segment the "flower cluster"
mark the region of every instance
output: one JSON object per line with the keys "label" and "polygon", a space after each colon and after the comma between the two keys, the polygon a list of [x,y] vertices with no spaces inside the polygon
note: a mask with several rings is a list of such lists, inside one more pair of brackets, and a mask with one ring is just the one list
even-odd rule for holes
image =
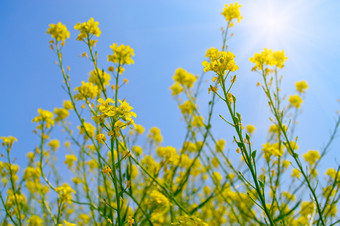
{"label": "flower cluster", "polygon": [[296,95],[290,95],[288,99],[288,100],[292,106],[294,106],[296,108],[300,108],[300,107],[303,102],[302,98],[298,95],[294,94]]}
{"label": "flower cluster", "polygon": [[64,185],[55,188],[55,190],[59,195],[58,199],[60,203],[66,203],[71,204],[72,197],[72,193],[77,193],[67,184],[62,184]]}
{"label": "flower cluster", "polygon": [[268,143],[262,145],[263,147],[262,149],[264,153],[264,158],[268,161],[269,161],[271,156],[273,155],[277,157],[278,157],[282,156],[283,152],[283,146],[279,147],[279,144],[277,143],[272,144]]}
{"label": "flower cluster", "polygon": [[311,165],[315,164],[315,162],[321,158],[319,151],[315,150],[309,150],[307,153],[303,154],[303,157],[307,163],[308,162]]}
{"label": "flower cluster", "polygon": [[110,74],[109,74],[104,71],[99,71],[93,70],[88,74],[90,74],[89,81],[90,82],[99,87],[100,87],[102,83],[103,86],[108,86],[110,83],[111,78]]}
{"label": "flower cluster", "polygon": [[11,148],[14,142],[17,142],[17,138],[16,138],[12,136],[9,136],[5,137],[0,137],[1,141],[2,139],[3,141],[2,145]]}
{"label": "flower cluster", "polygon": [[52,38],[54,38],[57,42],[62,41],[62,45],[64,45],[66,39],[70,37],[70,33],[67,29],[67,27],[60,22],[56,24],[50,24],[48,29],[46,33],[50,34]]}
{"label": "flower cluster", "polygon": [[288,58],[285,56],[284,51],[273,51],[269,49],[265,48],[261,53],[255,53],[254,57],[250,58],[249,60],[253,63],[255,63],[255,66],[251,69],[254,70],[263,70],[267,67],[269,66],[278,68],[282,68],[284,67],[284,63]]}
{"label": "flower cluster", "polygon": [[231,71],[233,72],[239,69],[234,60],[235,56],[234,54],[228,51],[226,52],[224,51],[220,51],[216,48],[211,48],[207,50],[205,57],[209,58],[210,62],[206,61],[203,61],[202,65],[204,66],[204,70],[205,72],[210,71],[212,71],[221,76],[225,75],[227,71]]}
{"label": "flower cluster", "polygon": [[172,78],[173,78],[174,81],[184,87],[188,88],[192,88],[194,83],[197,79],[197,77],[193,75],[194,74],[187,72],[185,69],[179,68],[177,69],[176,69],[175,73]]}
{"label": "flower cluster", "polygon": [[148,136],[147,134],[148,138],[149,138],[156,143],[161,143],[163,139],[163,137],[162,137],[160,129],[156,127],[152,127],[149,131]]}
{"label": "flower cluster", "polygon": [[83,81],[82,80],[82,85],[78,87],[77,86],[74,90],[79,92],[73,97],[77,100],[83,100],[87,101],[89,99],[93,99],[99,94],[99,90],[98,86],[93,84],[94,83],[87,83]]}
{"label": "flower cluster", "polygon": [[93,21],[95,20],[91,17],[87,22],[79,23],[77,23],[74,27],[75,30],[79,30],[80,32],[77,38],[77,40],[83,41],[86,38],[90,38],[91,36],[95,36],[99,37],[101,33],[101,32],[98,26],[99,24],[99,22],[97,21]]}
{"label": "flower cluster", "polygon": [[37,127],[37,129],[50,128],[52,126],[54,126],[55,122],[53,118],[54,118],[54,114],[51,112],[47,110],[43,110],[39,108],[38,110],[38,114],[40,114],[34,118],[33,118],[32,122],[40,123]]}
{"label": "flower cluster", "polygon": [[108,55],[108,56],[107,60],[116,64],[123,65],[128,64],[126,65],[133,64],[134,62],[134,60],[132,58],[132,56],[136,55],[134,54],[134,50],[128,45],[123,45],[123,44],[119,46],[115,43],[110,46],[111,50],[112,48],[113,53],[112,55]]}
{"label": "flower cluster", "polygon": [[[94,117],[94,120],[99,121],[103,121],[105,118],[112,117],[116,120],[116,123],[117,127],[124,128],[127,126],[132,124],[135,125],[134,121],[132,117],[136,118],[137,117],[136,113],[132,111],[133,107],[132,107],[127,103],[125,99],[123,101],[119,100],[118,99],[119,105],[119,106],[110,105],[116,103],[110,97],[105,100],[99,97],[98,101],[101,105],[98,105],[98,109],[102,114],[98,115]],[[117,121],[119,120],[123,120],[125,122]]]}
{"label": "flower cluster", "polygon": [[57,122],[61,121],[65,119],[69,116],[69,113],[67,109],[63,108],[54,108],[55,119],[54,117],[55,122]]}
{"label": "flower cluster", "polygon": [[84,121],[83,126],[80,126],[78,127],[80,135],[81,134],[88,134],[89,137],[93,137],[95,133],[95,128],[91,123],[85,122]]}
{"label": "flower cluster", "polygon": [[304,92],[308,89],[308,85],[306,81],[299,81],[295,83],[296,88],[297,92],[302,93],[306,93]]}
{"label": "flower cluster", "polygon": [[168,207],[170,204],[169,199],[160,192],[156,190],[153,190],[150,195],[150,203],[155,204],[160,207]]}
{"label": "flower cluster", "polygon": [[239,10],[239,9],[241,6],[236,1],[235,3],[225,4],[225,6],[222,13],[221,13],[225,18],[227,22],[231,22],[234,19],[236,19],[238,23],[239,23],[241,19],[243,19]]}

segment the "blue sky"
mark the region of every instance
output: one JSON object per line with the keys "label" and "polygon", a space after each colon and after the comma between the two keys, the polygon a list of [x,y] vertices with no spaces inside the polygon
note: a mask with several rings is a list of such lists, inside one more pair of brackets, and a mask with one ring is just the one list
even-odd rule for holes
{"label": "blue sky", "polygon": [[[168,88],[172,83],[172,75],[179,66],[195,74],[201,74],[203,68],[201,63],[208,48],[221,46],[220,28],[226,24],[220,13],[226,1],[181,0],[143,1],[88,0],[76,1],[13,1],[0,2],[1,51],[0,58],[1,71],[0,80],[0,100],[1,104],[0,123],[0,136],[14,135],[20,140],[14,147],[12,154],[21,161],[23,154],[33,149],[39,140],[31,131],[36,127],[30,122],[39,108],[51,110],[55,107],[61,107],[62,101],[68,97],[61,87],[62,77],[55,64],[56,56],[48,47],[49,36],[45,33],[49,23],[63,22],[71,32],[71,38],[67,40],[64,49],[64,64],[71,66],[71,79],[73,87],[79,86],[82,80],[86,80],[91,69],[90,62],[77,56],[86,50],[84,44],[75,40],[77,32],[72,28],[76,23],[86,21],[91,17],[100,22],[102,33],[96,48],[99,54],[99,63],[102,68],[107,68],[106,56],[111,53],[109,46],[114,43],[131,45],[135,51],[135,64],[128,66],[124,77],[131,81],[122,91],[122,96],[134,107],[138,117],[136,121],[148,129],[155,125],[162,129],[165,145],[179,146],[184,134],[184,123]],[[230,42],[230,49],[236,56],[236,61],[239,67],[237,84],[232,92],[238,97],[238,108],[243,117],[245,124],[254,124],[257,128],[254,138],[258,148],[265,140],[269,123],[266,99],[260,88],[255,86],[260,79],[259,75],[251,71],[252,66],[248,59],[255,53],[266,47],[276,50],[284,50],[288,58],[285,69],[280,72],[284,75],[283,93],[288,95],[294,93],[294,81],[306,80],[311,88],[307,92],[297,131],[299,137],[300,153],[313,149],[320,149],[327,139],[334,122],[335,112],[339,107],[337,100],[340,96],[340,70],[338,66],[340,61],[340,13],[340,2],[332,0],[296,0],[279,0],[275,1],[261,0],[258,1],[239,1],[244,19],[233,28],[234,36]],[[224,138],[230,145],[233,131],[217,117],[217,114],[226,115],[225,106],[219,102],[215,110],[216,116],[214,120],[216,137]],[[205,87],[199,99],[201,112],[206,112],[209,96]],[[336,141],[328,158],[334,165],[340,141]]]}

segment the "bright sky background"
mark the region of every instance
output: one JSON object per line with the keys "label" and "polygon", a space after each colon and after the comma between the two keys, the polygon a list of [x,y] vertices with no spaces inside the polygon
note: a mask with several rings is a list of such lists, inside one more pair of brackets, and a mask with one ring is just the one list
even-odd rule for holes
{"label": "bright sky background", "polygon": [[[51,37],[45,33],[50,23],[63,22],[71,32],[71,38],[67,40],[64,50],[64,64],[71,66],[71,79],[73,87],[80,85],[80,80],[87,80],[89,72],[92,68],[90,62],[77,56],[86,50],[84,44],[75,40],[77,32],[72,28],[76,23],[86,21],[91,17],[100,22],[101,36],[97,45],[100,67],[107,68],[106,56],[111,53],[109,46],[114,43],[131,45],[135,51],[135,64],[127,67],[124,77],[131,81],[121,93],[134,108],[138,116],[136,122],[143,125],[148,129],[154,126],[161,128],[165,145],[179,146],[183,139],[184,131],[184,122],[168,88],[172,83],[172,76],[177,67],[182,67],[195,74],[201,74],[203,68],[201,63],[208,48],[221,46],[220,26],[225,26],[224,18],[220,14],[226,1],[187,0],[137,1],[98,0],[20,1],[15,0],[0,2],[1,51],[0,100],[1,105],[0,122],[0,136],[14,135],[20,141],[15,145],[12,154],[22,161],[24,154],[33,149],[39,140],[31,131],[36,127],[31,121],[39,108],[50,110],[62,106],[62,101],[68,97],[61,87],[62,77],[54,62],[57,58],[47,45]],[[258,148],[265,141],[269,124],[266,100],[262,91],[256,84],[260,79],[259,75],[251,71],[252,66],[248,59],[255,53],[266,47],[276,50],[284,50],[288,58],[285,69],[280,72],[284,75],[283,94],[294,94],[294,81],[307,80],[309,87],[297,130],[299,137],[300,153],[313,149],[320,149],[326,141],[334,124],[335,112],[339,108],[340,88],[340,1],[330,0],[283,0],[271,1],[261,0],[251,1],[238,1],[242,5],[241,12],[244,19],[232,29],[234,36],[230,42],[230,49],[236,56],[236,61],[240,68],[237,83],[232,92],[238,97],[238,110],[242,115],[245,124],[254,124],[257,129],[254,139]],[[216,116],[214,130],[217,138],[227,138],[228,146],[231,142],[233,131]],[[323,168],[335,163],[338,155],[340,143],[338,139],[332,147],[332,152],[322,164]],[[199,98],[202,112],[206,112],[209,97],[206,86]],[[215,110],[216,114],[226,115],[225,106],[219,103]]]}

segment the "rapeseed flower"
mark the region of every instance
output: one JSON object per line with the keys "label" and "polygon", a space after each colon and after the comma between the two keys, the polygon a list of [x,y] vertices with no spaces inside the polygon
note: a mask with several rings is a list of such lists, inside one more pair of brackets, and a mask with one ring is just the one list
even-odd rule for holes
{"label": "rapeseed flower", "polygon": [[290,96],[289,96],[288,100],[292,106],[294,106],[296,108],[300,108],[300,107],[303,102],[302,98],[298,95],[292,95]]}
{"label": "rapeseed flower", "polygon": [[308,89],[308,85],[306,81],[300,81],[295,83],[296,89],[299,93],[303,93]]}
{"label": "rapeseed flower", "polygon": [[77,23],[74,27],[75,30],[79,30],[80,33],[79,34],[77,38],[77,40],[84,41],[86,37],[87,38],[92,38],[90,37],[95,36],[99,37],[101,33],[101,32],[98,26],[99,24],[99,22],[97,21],[93,21],[95,20],[91,17],[87,22],[79,23]]}
{"label": "rapeseed flower", "polygon": [[[205,57],[209,58],[210,62],[206,61],[203,61],[202,65],[204,66],[204,70],[205,72],[210,71],[212,71],[221,76],[225,75],[227,71],[231,71],[233,72],[239,69],[234,60],[235,56],[234,54],[228,51],[227,52],[223,51],[220,51],[216,48],[211,48],[207,50]],[[215,80],[215,79],[216,78],[212,79]]]}
{"label": "rapeseed flower", "polygon": [[[197,79],[197,77],[193,75],[194,74],[188,72],[184,69],[183,68],[179,68],[177,69],[176,69],[175,73],[172,78],[175,82],[175,83],[179,84],[185,88],[192,88],[194,83]],[[173,92],[179,94],[181,89],[178,87],[173,87]],[[176,86],[178,86],[177,84]],[[175,88],[175,92],[174,90]]]}
{"label": "rapeseed flower", "polygon": [[70,33],[67,29],[67,27],[60,22],[56,24],[49,24],[49,27],[46,33],[50,34],[52,38],[56,39],[57,42],[62,41],[62,47],[64,44],[66,39],[70,37]]}
{"label": "rapeseed flower", "polygon": [[315,150],[309,150],[307,153],[303,154],[303,157],[307,163],[308,162],[311,165],[313,165],[316,161],[320,159],[321,157],[319,153],[319,151]]}
{"label": "rapeseed flower", "polygon": [[222,13],[221,13],[225,18],[227,22],[231,22],[234,19],[236,19],[238,23],[239,23],[241,19],[243,19],[239,10],[239,9],[241,6],[236,1],[235,3],[225,4],[225,6]]}
{"label": "rapeseed flower", "polygon": [[76,193],[68,184],[64,184],[61,186],[59,186],[55,188],[55,190],[58,194],[58,201],[62,203],[66,203],[71,204],[72,197],[72,193]]}
{"label": "rapeseed flower", "polygon": [[134,50],[128,45],[123,45],[123,44],[119,46],[115,43],[110,46],[111,50],[112,48],[113,53],[112,55],[108,55],[107,57],[107,61],[115,63],[121,65],[125,65],[125,64],[129,65],[130,64],[134,64],[134,60],[132,58],[135,54],[134,55]]}
{"label": "rapeseed flower", "polygon": [[52,125],[53,127],[55,123],[53,119],[54,117],[53,113],[47,110],[43,110],[39,108],[38,111],[38,116],[34,117],[32,121],[33,122],[41,123],[37,126],[37,129],[50,128]]}

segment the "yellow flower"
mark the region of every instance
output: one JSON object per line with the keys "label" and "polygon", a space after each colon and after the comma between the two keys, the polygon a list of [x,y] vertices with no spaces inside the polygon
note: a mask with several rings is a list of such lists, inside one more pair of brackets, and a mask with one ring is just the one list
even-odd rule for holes
{"label": "yellow flower", "polygon": [[215,171],[212,173],[212,177],[215,182],[215,183],[219,184],[221,182],[222,178],[221,174],[219,172]]}
{"label": "yellow flower", "polygon": [[134,220],[132,216],[129,216],[128,219],[128,226],[132,226],[134,222]]}
{"label": "yellow flower", "polygon": [[230,5],[225,4],[225,6],[222,13],[221,13],[225,18],[227,22],[231,22],[234,19],[236,19],[238,23],[239,23],[242,18],[243,20],[243,18],[240,13],[239,8],[242,6],[235,2],[235,4],[231,3],[230,4]]}
{"label": "yellow flower", "polygon": [[[196,83],[197,77],[193,75],[194,74],[188,72],[184,69],[182,68],[177,68],[174,75],[172,78],[175,82],[176,85],[176,83],[182,85],[183,87],[192,88],[195,81]],[[178,87],[174,87],[175,91],[173,89],[173,92],[179,94],[181,91],[182,90]],[[178,86],[177,84],[176,86]]]}
{"label": "yellow flower", "polygon": [[55,188],[55,190],[58,194],[59,196],[58,198],[61,203],[65,203],[66,202],[70,204],[71,204],[72,197],[72,193],[77,193],[67,184],[62,184],[64,185]]}
{"label": "yellow flower", "polygon": [[67,110],[69,110],[73,109],[73,106],[71,101],[69,100],[65,100],[63,103],[63,107]]}
{"label": "yellow flower", "polygon": [[96,135],[95,139],[100,143],[105,143],[106,139],[106,136],[103,134],[100,134]]}
{"label": "yellow flower", "polygon": [[151,155],[146,155],[141,161],[142,164],[146,166],[147,169],[149,169],[149,172],[154,172],[152,173],[156,174],[159,168],[159,164],[153,159]]}
{"label": "yellow flower", "polygon": [[50,34],[52,38],[56,39],[57,42],[62,41],[62,45],[64,45],[65,40],[70,37],[70,33],[67,29],[67,27],[60,22],[57,24],[49,24],[49,27],[46,33]]}
{"label": "yellow flower", "polygon": [[204,126],[203,117],[204,116],[199,116],[195,115],[194,117],[193,115],[193,121],[192,119],[191,125],[194,127],[202,127]]}
{"label": "yellow flower", "polygon": [[291,177],[297,177],[295,178],[299,179],[301,175],[301,172],[297,169],[295,167],[292,171]]}
{"label": "yellow flower", "polygon": [[93,36],[95,36],[99,37],[101,33],[101,32],[98,26],[99,24],[99,22],[95,21],[92,17],[87,21],[89,22],[78,23],[73,27],[75,28],[73,29],[81,31],[77,38],[77,40],[84,40],[85,38],[89,38]]}
{"label": "yellow flower", "polygon": [[89,73],[90,74],[89,81],[90,82],[99,87],[101,87],[101,84],[102,82],[103,86],[108,86],[110,84],[111,76],[107,73],[103,71],[100,70],[98,71],[99,75],[97,74],[96,70],[94,70]]}
{"label": "yellow flower", "polygon": [[[325,175],[329,176],[330,178],[335,179],[337,174],[337,171],[333,168],[329,168],[325,173]],[[339,175],[338,176],[339,178]]]}
{"label": "yellow flower", "polygon": [[185,141],[185,143],[183,145],[183,151],[182,149],[181,153],[187,150],[187,151],[192,152],[196,152],[197,150],[197,145],[194,143],[193,142]]}
{"label": "yellow flower", "polygon": [[[255,63],[255,66],[251,69],[254,70],[258,70],[256,69],[263,70],[264,70],[264,67],[267,66],[274,66],[278,68],[282,68],[284,67],[284,63],[288,58],[284,55],[284,51],[273,51],[266,48],[260,53],[255,53],[254,57],[250,58],[249,60],[253,63]],[[266,70],[266,72],[269,72],[271,70]]]}
{"label": "yellow flower", "polygon": [[300,149],[299,148],[299,147],[296,143],[295,141],[290,141],[288,146],[288,143],[287,142],[286,147],[289,151],[290,150],[289,146],[290,144],[290,147],[294,150]]}
{"label": "yellow flower", "polygon": [[77,86],[74,90],[79,92],[73,97],[77,100],[81,100],[94,99],[99,93],[99,91],[98,86],[97,86],[92,83],[86,83],[83,81],[82,80],[82,85],[78,87]]}
{"label": "yellow flower", "polygon": [[288,168],[289,164],[290,166],[290,161],[288,160],[283,160],[282,165],[283,168]]}
{"label": "yellow flower", "polygon": [[26,180],[31,179],[36,179],[40,177],[40,169],[29,166],[27,166],[26,170],[25,168],[24,177],[22,177]]}
{"label": "yellow flower", "polygon": [[314,212],[314,208],[316,208],[314,203],[312,202],[302,202],[301,205],[300,213],[302,216],[306,216],[310,215]]}
{"label": "yellow flower", "polygon": [[279,150],[279,144],[277,143],[271,144],[267,142],[268,143],[261,145],[263,146],[262,149],[264,153],[264,158],[268,161],[270,160],[270,156],[273,155],[278,157],[282,156],[283,152],[283,147],[281,146]]}
{"label": "yellow flower", "polygon": [[180,158],[181,158],[180,165],[180,166],[185,168],[187,169],[191,166],[192,162],[192,161],[188,155],[186,154],[182,154]]}
{"label": "yellow flower", "polygon": [[132,122],[130,123],[134,124],[132,117],[136,118],[137,117],[136,113],[131,111],[134,108],[130,106],[129,103],[126,102],[125,99],[123,101],[119,100],[118,101],[120,104],[117,112],[121,119],[125,120],[123,121]]}
{"label": "yellow flower", "polygon": [[169,88],[172,92],[172,95],[175,96],[181,93],[183,90],[182,85],[181,87],[180,83],[176,82]]}
{"label": "yellow flower", "polygon": [[131,177],[132,179],[136,178],[138,174],[138,170],[136,166],[137,165],[132,165],[131,170]]}
{"label": "yellow flower", "polygon": [[65,155],[66,160],[64,162],[67,166],[68,164],[68,166],[70,169],[73,165],[76,160],[77,162],[77,157],[74,155]]}
{"label": "yellow flower", "polygon": [[28,152],[26,156],[29,160],[30,161],[32,162],[34,160],[34,156],[35,156],[33,152]]}
{"label": "yellow flower", "polygon": [[162,142],[163,138],[161,134],[161,133],[160,129],[156,127],[152,127],[149,131],[148,135],[146,136],[151,139],[155,142],[158,143]]}
{"label": "yellow flower", "polygon": [[38,128],[36,129],[43,129],[43,125],[46,128],[51,128],[49,127],[54,126],[54,122],[55,123],[53,119],[54,116],[52,112],[45,110],[43,110],[39,108],[38,110],[38,114],[40,114],[34,118],[33,118],[32,122],[33,122],[42,123],[36,127]]}
{"label": "yellow flower", "polygon": [[26,203],[26,199],[25,195],[21,193],[22,194],[16,193],[14,196],[13,191],[14,190],[8,189],[7,194],[8,192],[6,204],[9,208],[17,203],[20,205],[24,205]]}
{"label": "yellow flower", "polygon": [[213,157],[215,158],[212,158],[211,162],[214,167],[217,168],[218,167],[220,163],[218,159],[219,158]]}
{"label": "yellow flower", "polygon": [[98,168],[98,164],[96,160],[94,159],[92,159],[86,162],[88,163],[85,163],[89,166],[90,170],[91,171],[96,168]]}
{"label": "yellow flower", "polygon": [[14,136],[10,136],[6,137],[0,137],[1,141],[2,139],[3,141],[2,145],[11,148],[14,142],[17,142],[17,138],[13,137]]}
{"label": "yellow flower", "polygon": [[329,185],[324,188],[323,189],[323,195],[326,199],[329,195],[329,197],[333,197],[336,193],[336,188],[334,188],[330,185]]}
{"label": "yellow flower", "polygon": [[110,46],[110,47],[113,51],[113,53],[112,55],[108,55],[108,59],[106,59],[110,62],[117,63],[121,65],[128,64],[133,64],[134,62],[135,61],[131,58],[136,54],[134,54],[134,50],[128,45],[123,45],[123,44],[119,46],[115,43]]}
{"label": "yellow flower", "polygon": [[306,81],[300,81],[295,83],[296,89],[299,93],[303,93],[308,89],[308,85]]}
{"label": "yellow flower", "polygon": [[166,163],[168,163],[172,164],[177,165],[179,160],[179,156],[175,148],[170,146],[165,146],[167,147],[159,147],[156,149],[156,153],[157,153],[159,157],[163,158]]}
{"label": "yellow flower", "polygon": [[252,134],[255,130],[256,129],[254,125],[248,125],[247,124],[246,129],[248,132],[248,133]]}
{"label": "yellow flower", "polygon": [[307,163],[308,162],[311,165],[313,165],[316,161],[320,159],[321,157],[319,153],[319,151],[315,150],[309,150],[307,153],[303,154],[303,157]]}
{"label": "yellow flower", "polygon": [[78,224],[81,225],[88,225],[90,221],[91,217],[89,215],[82,213],[77,217],[82,221],[78,221]]}
{"label": "yellow flower", "polygon": [[290,193],[285,191],[285,192],[280,193],[289,201],[295,201],[295,195],[294,195]]}
{"label": "yellow flower", "polygon": [[71,179],[74,184],[76,184],[76,185],[81,183],[81,179],[79,177],[75,177]]}
{"label": "yellow flower", "polygon": [[183,104],[178,106],[181,110],[182,114],[193,114],[194,110],[195,110],[196,106],[193,102],[189,101],[185,101]]}
{"label": "yellow flower", "polygon": [[225,144],[225,140],[221,139],[217,140],[216,143],[215,148],[217,152],[222,152],[224,149]]}
{"label": "yellow flower", "polygon": [[136,155],[139,156],[143,153],[143,151],[142,147],[138,146],[139,145],[135,145],[132,147],[132,151],[135,152]]}
{"label": "yellow flower", "polygon": [[145,128],[141,125],[137,125],[136,123],[135,130],[138,134],[143,134],[145,130]]}
{"label": "yellow flower", "polygon": [[39,216],[33,215],[31,215],[27,221],[28,225],[29,226],[43,226],[43,218],[42,220]]}
{"label": "yellow flower", "polygon": [[57,139],[53,139],[55,140],[51,140],[48,144],[49,147],[54,151],[55,151],[59,148],[60,144],[59,140]]}
{"label": "yellow flower", "polygon": [[[110,111],[114,111],[115,107],[110,104],[115,104],[115,100],[114,102],[111,98],[108,98],[105,100],[101,98],[100,97],[97,101],[101,104],[97,106],[99,107],[98,108],[101,112],[106,113]],[[112,114],[107,114],[106,116],[110,115],[114,115]]]}
{"label": "yellow flower", "polygon": [[285,55],[283,50],[281,51],[274,51],[272,54],[272,65],[276,66],[278,68],[283,68],[284,66],[284,61],[288,59]]}
{"label": "yellow flower", "polygon": [[[269,133],[279,133],[280,131],[280,127],[278,125],[274,124],[272,124],[271,126],[270,124]],[[287,126],[283,124],[282,125],[282,126],[285,132],[286,130],[287,132]]]}
{"label": "yellow flower", "polygon": [[325,213],[328,213],[330,216],[335,217],[337,212],[337,208],[336,204],[327,204],[326,206]]}
{"label": "yellow flower", "polygon": [[209,195],[211,192],[211,190],[209,186],[207,185],[203,187],[203,191],[205,195]]}
{"label": "yellow flower", "polygon": [[54,120],[57,122],[61,121],[68,117],[69,115],[69,111],[68,113],[67,109],[63,108],[54,108],[54,112],[56,116]]}
{"label": "yellow flower", "polygon": [[[227,52],[223,51],[220,51],[216,48],[211,48],[207,50],[205,57],[207,57],[210,59],[210,63],[207,61],[203,61],[202,64],[204,66],[204,70],[205,72],[209,71],[213,71],[214,72],[218,75],[225,75],[227,71],[231,71],[233,72],[239,69],[240,68],[236,65],[234,60],[235,56],[234,54],[228,51]],[[213,80],[215,81],[215,77]]]}
{"label": "yellow flower", "polygon": [[170,202],[169,202],[168,198],[161,193],[156,190],[153,190],[150,195],[150,202],[157,205],[158,206],[162,207],[166,207],[170,206]]}
{"label": "yellow flower", "polygon": [[112,171],[110,167],[109,166],[105,166],[102,170],[103,173],[106,174],[112,174]]}
{"label": "yellow flower", "polygon": [[95,133],[95,127],[90,123],[84,122],[84,126],[78,126],[79,131],[80,129],[80,134],[86,134],[87,131],[87,134],[91,137],[93,137]]}
{"label": "yellow flower", "polygon": [[292,106],[297,107],[295,108],[300,108],[301,105],[303,101],[299,95],[291,95],[288,100]]}

